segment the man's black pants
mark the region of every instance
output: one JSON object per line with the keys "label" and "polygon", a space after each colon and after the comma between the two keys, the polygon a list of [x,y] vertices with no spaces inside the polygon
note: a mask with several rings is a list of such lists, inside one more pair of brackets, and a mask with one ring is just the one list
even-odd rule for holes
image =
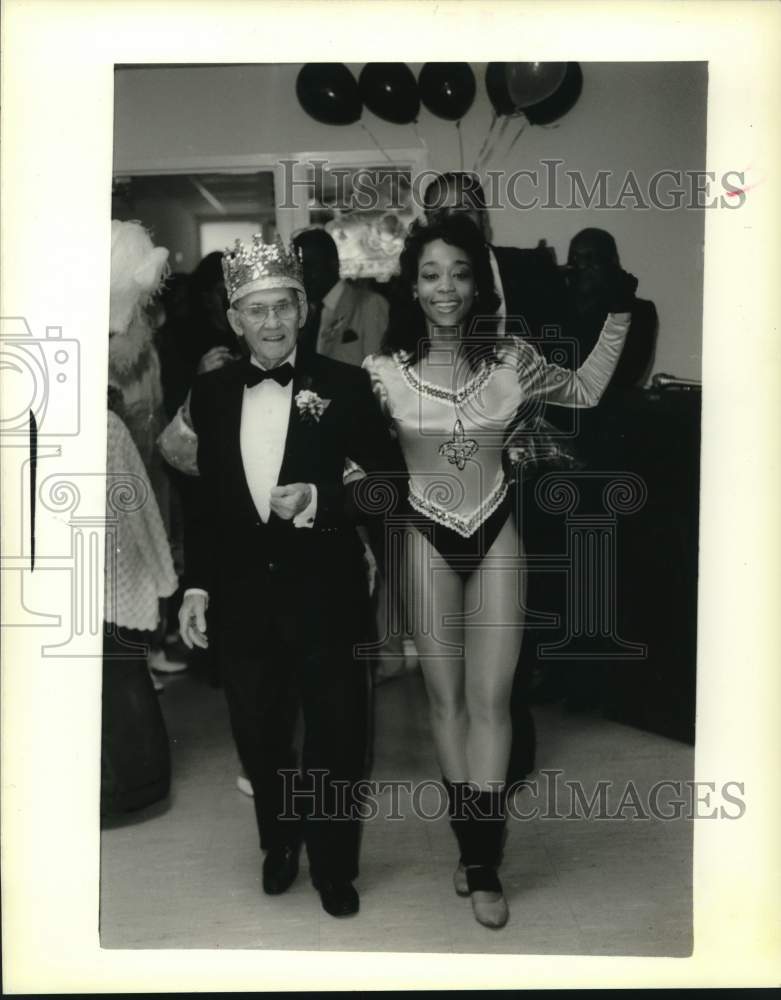
{"label": "man's black pants", "polygon": [[[258,623],[256,649],[248,650],[231,641],[229,624],[221,646],[221,664],[233,735],[241,762],[252,785],[262,850],[306,842],[313,879],[352,880],[357,876],[360,829],[355,785],[363,776],[367,727],[367,668],[365,662],[353,658],[353,642],[339,641],[299,614],[292,616],[279,607],[273,616]],[[297,769],[293,741],[299,707],[303,712],[304,736],[301,767]]]}

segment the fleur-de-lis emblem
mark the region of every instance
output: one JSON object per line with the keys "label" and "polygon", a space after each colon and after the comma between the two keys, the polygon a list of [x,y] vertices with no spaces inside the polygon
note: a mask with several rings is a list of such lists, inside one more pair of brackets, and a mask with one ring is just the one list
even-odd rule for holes
{"label": "fleur-de-lis emblem", "polygon": [[447,458],[450,464],[455,464],[459,470],[463,470],[467,461],[478,451],[478,445],[475,440],[466,438],[461,420],[457,418],[453,431],[453,438],[440,446],[439,454]]}

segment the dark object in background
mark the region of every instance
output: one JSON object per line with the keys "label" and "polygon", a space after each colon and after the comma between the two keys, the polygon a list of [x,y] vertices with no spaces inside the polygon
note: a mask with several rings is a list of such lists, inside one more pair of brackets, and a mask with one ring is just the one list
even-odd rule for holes
{"label": "dark object in background", "polygon": [[614,429],[620,443],[619,465],[645,479],[649,497],[642,509],[625,521],[619,553],[619,578],[627,589],[619,610],[619,629],[626,638],[648,643],[648,659],[635,663],[615,663],[608,667],[605,690],[605,712],[611,719],[694,744],[695,721],[701,392],[694,388],[684,391],[675,388],[642,390],[626,395],[622,427]]}
{"label": "dark object in background", "polygon": [[298,75],[296,83],[296,92],[299,102],[306,113],[319,122],[330,125],[345,125],[355,123],[361,116],[363,107],[356,81],[352,74],[343,63],[308,63],[303,66]]}
{"label": "dark object in background", "polygon": [[377,116],[395,124],[409,124],[417,119],[420,108],[420,100],[417,83],[411,69],[404,63],[368,63],[359,74],[358,86],[360,95],[366,107]]}
{"label": "dark object in background", "polygon": [[[677,388],[627,391],[589,412],[594,419],[576,443],[588,456],[591,473],[628,472],[641,478],[648,492],[643,506],[618,520],[616,554],[616,632],[623,640],[648,646],[645,658],[604,661],[573,658],[557,661],[537,657],[537,645],[555,642],[565,631],[564,621],[556,632],[528,624],[516,684],[525,690],[532,675],[531,700],[538,703],[561,701],[571,710],[601,713],[616,721],[693,744],[695,723],[700,424],[700,392],[690,383],[684,392]],[[549,555],[566,549],[564,517],[542,511],[533,502],[533,482],[525,483],[527,552],[531,555]],[[562,573],[529,572],[527,604],[534,612],[567,614],[566,579]],[[522,690],[514,693],[514,704],[521,705]]]}
{"label": "dark object in background", "polygon": [[487,66],[485,76],[486,91],[497,116],[511,116],[521,111],[531,124],[540,125],[550,124],[571,110],[581,95],[583,83],[583,74],[578,62],[567,62],[562,82],[551,95],[532,105],[520,109],[512,96],[508,82],[508,62],[489,62]]}
{"label": "dark object in background", "polygon": [[418,86],[421,100],[425,107],[433,114],[444,119],[454,121],[460,120],[470,108],[474,100],[476,92],[476,83],[473,70],[468,63],[444,63],[435,62],[424,64],[418,78]]}
{"label": "dark object in background", "polygon": [[150,634],[126,629],[119,629],[120,637],[143,646],[141,651],[132,651],[104,626],[102,682],[101,800],[100,809],[101,817],[112,817],[153,804],[165,798],[170,791],[171,769],[168,736],[156,692],[147,668],[146,655]]}

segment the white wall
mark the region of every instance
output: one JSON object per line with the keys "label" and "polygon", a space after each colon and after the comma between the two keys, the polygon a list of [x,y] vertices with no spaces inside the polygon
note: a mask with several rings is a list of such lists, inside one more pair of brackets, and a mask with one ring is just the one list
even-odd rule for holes
{"label": "white wall", "polygon": [[[345,127],[324,126],[308,117],[296,101],[295,82],[299,65],[268,65],[133,69],[118,69],[115,79],[115,172],[128,174],[140,169],[168,169],[197,160],[216,162],[221,158],[276,153],[377,149],[368,131],[386,148],[427,147],[430,167],[439,170],[460,168],[456,127],[421,109],[419,125],[394,126],[365,111],[361,122]],[[628,170],[633,171],[645,192],[651,175],[660,170],[703,170],[705,161],[707,66],[702,63],[583,63],[584,85],[579,103],[553,126],[529,126],[509,151],[520,121],[513,120],[485,168],[510,172],[520,169],[542,170],[541,159],[562,159],[561,171],[580,171],[589,187],[600,169],[614,172],[608,188],[614,199]],[[586,225],[608,229],[616,238],[624,266],[640,277],[640,294],[655,301],[661,321],[655,371],[667,371],[683,377],[700,378],[704,211],[684,207],[672,211],[625,209],[505,209],[490,212],[495,243],[531,247],[544,238],[563,262],[571,236]],[[471,169],[492,119],[483,81],[484,66],[474,63],[478,84],[477,99],[461,124],[465,168]],[[525,200],[532,195],[530,184],[518,188]],[[357,77],[362,66],[350,66]]]}

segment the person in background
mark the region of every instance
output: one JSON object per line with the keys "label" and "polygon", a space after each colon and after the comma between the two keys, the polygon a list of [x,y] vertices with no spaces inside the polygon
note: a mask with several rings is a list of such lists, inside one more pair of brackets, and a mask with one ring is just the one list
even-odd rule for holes
{"label": "person in background", "polygon": [[[154,353],[150,348],[151,329],[147,311],[166,271],[168,250],[155,247],[141,224],[112,222],[109,340],[109,373],[107,427],[106,534],[102,684],[101,815],[112,815],[147,805],[167,795],[170,783],[170,757],[167,734],[149,670],[149,648],[159,640],[160,601],[176,591],[177,582],[165,527],[149,470],[154,452],[154,424],[159,385]],[[137,446],[128,423],[146,452],[146,461]]]}
{"label": "person in background", "polygon": [[[607,298],[613,277],[621,268],[616,242],[612,235],[598,228],[585,228],[575,235],[570,243],[566,268],[566,291],[563,321],[564,334],[577,340],[579,358],[586,357],[595,344],[607,314]],[[651,301],[636,299],[625,348],[609,384],[597,415],[605,414],[605,406],[630,389],[642,387],[650,374],[654,359],[658,327],[658,316],[654,305]]]}
{"label": "person in background", "polygon": [[161,364],[161,377],[166,412],[169,420],[184,402],[197,374],[211,369],[241,356],[240,346],[226,319],[227,301],[221,267],[221,253],[215,251],[205,256],[190,275],[177,275],[175,284],[164,292],[163,299],[166,309],[166,320],[156,337]]}
{"label": "person in background", "polygon": [[[632,420],[632,408],[653,367],[659,318],[653,301],[635,299],[625,347],[600,403],[596,409],[578,412],[573,447],[583,467],[593,471],[631,467],[633,456],[626,456],[624,443],[628,421]],[[609,232],[596,228],[586,228],[577,233],[570,242],[567,261],[562,333],[569,350],[574,350],[575,360],[585,358],[594,347],[608,312],[608,300],[615,275],[622,271],[615,239]],[[574,659],[557,661],[540,661],[529,665],[533,678],[530,697],[537,703],[562,702],[572,711],[589,711],[603,708],[610,673],[604,663]],[[541,610],[562,615],[566,599],[555,576],[542,573],[535,579],[536,595]],[[556,543],[557,526],[551,518],[531,508],[529,514],[534,527],[533,537],[543,552]],[[550,422],[561,429],[573,429],[554,408],[549,411]],[[587,495],[597,490],[596,480],[585,478],[579,487]],[[598,507],[602,501],[594,495],[593,501]]]}
{"label": "person in background", "polygon": [[293,244],[300,253],[310,311],[302,335],[302,346],[332,359],[359,366],[366,356],[378,350],[388,325],[388,306],[384,297],[376,292],[341,278],[338,252],[334,240],[323,228],[311,228],[294,235]]}
{"label": "person in background", "polygon": [[[156,445],[157,439],[165,424],[160,360],[154,342],[155,334],[151,317],[156,297],[168,272],[168,249],[155,246],[149,234],[140,222],[112,220],[108,380],[121,408],[124,423],[140,456],[153,489],[158,509],[167,533],[170,529],[170,493],[168,476]],[[166,622],[164,613],[149,653],[149,665],[156,673],[171,674],[186,670],[186,663],[167,658],[162,645]]]}

